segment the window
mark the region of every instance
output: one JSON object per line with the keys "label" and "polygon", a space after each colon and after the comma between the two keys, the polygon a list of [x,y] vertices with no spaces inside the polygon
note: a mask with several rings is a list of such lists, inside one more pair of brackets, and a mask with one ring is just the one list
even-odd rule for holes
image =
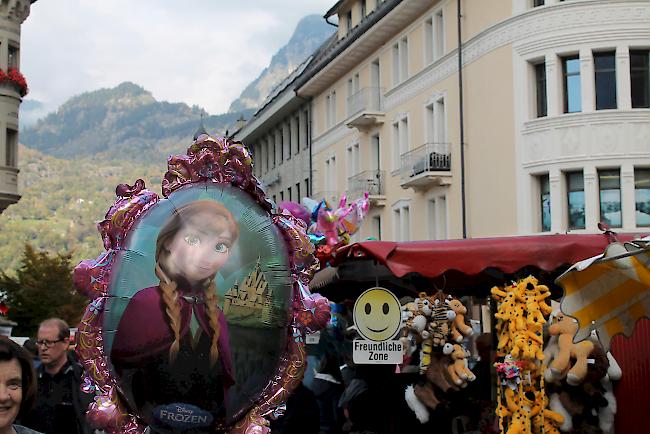
{"label": "window", "polygon": [[302,119],[299,130],[300,130],[300,140],[302,144],[302,145],[305,149],[308,147],[309,143],[308,132],[309,116],[309,112],[305,110],[301,115]]}
{"label": "window", "polygon": [[622,227],[621,202],[620,173],[619,170],[598,170],[600,198],[600,220],[606,223],[611,227]]}
{"label": "window", "polygon": [[290,135],[291,140],[290,143],[294,154],[298,154],[300,151],[300,115],[293,117],[291,124],[291,137]]}
{"label": "window", "polygon": [[284,145],[285,147],[283,129],[281,126],[280,129],[276,131],[276,142],[278,147],[279,155],[278,160],[278,164],[282,164],[282,163],[284,159]]}
{"label": "window", "polygon": [[400,67],[401,65],[400,74],[400,81],[405,81],[408,77],[408,60],[409,62],[408,53],[408,38],[403,38],[400,42]]}
{"label": "window", "polygon": [[326,166],[325,177],[326,175],[325,183],[327,194],[330,194],[337,191],[337,182],[336,157],[332,156],[326,160]]}
{"label": "window", "polygon": [[585,229],[585,205],[584,182],[583,173],[581,172],[571,172],[567,173],[568,209],[568,225],[569,229]]}
{"label": "window", "polygon": [[285,148],[285,149],[284,153],[287,160],[291,159],[291,127],[290,123],[288,124],[284,123],[286,124],[282,127],[282,133],[283,141]]}
{"label": "window", "polygon": [[273,195],[272,198],[273,198],[273,202],[276,203],[277,203],[277,200],[276,195]]}
{"label": "window", "polygon": [[359,91],[360,81],[359,73],[355,73],[354,76],[348,79],[347,88],[348,92],[347,105],[347,110],[348,116],[352,114],[356,111],[358,107],[358,103],[355,102],[356,95]]}
{"label": "window", "polygon": [[434,108],[435,123],[434,126],[435,130],[434,135],[434,141],[437,143],[446,143],[447,139],[446,125],[446,121],[445,104],[444,98],[440,98],[435,101]]}
{"label": "window", "polygon": [[425,62],[428,63],[432,62],[435,58],[434,50],[435,42],[435,38],[433,22],[433,18],[429,18],[425,23],[424,29],[425,55]]}
{"label": "window", "polygon": [[360,0],[361,8],[361,19],[365,18],[367,14],[366,4],[366,0]]}
{"label": "window", "polygon": [[545,174],[538,177],[539,187],[539,200],[540,212],[541,232],[547,232],[551,230],[551,203],[550,188],[549,175]]}
{"label": "window", "polygon": [[8,46],[8,67],[13,68],[18,68],[19,64],[19,56],[18,58],[19,49],[14,45],[10,43]]}
{"label": "window", "polygon": [[305,178],[304,182],[305,194],[305,195],[309,197],[311,196],[311,192],[309,188],[309,178]]}
{"label": "window", "polygon": [[280,200],[283,201],[284,201],[284,191],[280,191]]}
{"label": "window", "polygon": [[435,240],[448,239],[447,230],[447,221],[446,196],[439,196],[428,201],[429,238]]}
{"label": "window", "polygon": [[596,94],[596,110],[607,109],[614,109],[617,107],[616,96],[616,79],[615,56],[615,51],[610,52],[594,53],[595,86]]}
{"label": "window", "polygon": [[377,170],[377,171],[381,169],[381,146],[379,133],[371,137],[371,154],[372,152],[371,169],[373,170]]}
{"label": "window", "polygon": [[546,68],[545,61],[534,65],[535,72],[536,94],[536,117],[542,117],[547,116],[547,103],[546,80]]}
{"label": "window", "polygon": [[393,208],[393,230],[395,241],[410,241],[410,210],[409,205],[402,205]]}
{"label": "window", "polygon": [[636,221],[636,226],[650,226],[650,169],[635,169],[634,175],[635,179],[635,199]]}
{"label": "window", "polygon": [[301,187],[300,182],[299,182],[295,184],[296,192],[296,202],[300,202],[302,198],[301,193]]}
{"label": "window", "polygon": [[5,160],[6,166],[11,167],[17,167],[17,143],[18,131],[8,128],[6,130],[6,156]]}
{"label": "window", "polygon": [[381,233],[381,216],[374,216],[372,219],[372,236],[377,240],[382,240]]}
{"label": "window", "polygon": [[393,45],[393,84],[396,85],[400,83],[405,80],[408,76],[408,39],[405,37],[398,42]]}
{"label": "window", "polygon": [[349,34],[352,28],[352,10],[349,10],[346,15],[346,33],[348,33]]}
{"label": "window", "polygon": [[533,7],[543,6],[545,3],[545,1],[543,0],[533,0]]}
{"label": "window", "polygon": [[568,113],[581,112],[581,92],[580,69],[580,61],[578,56],[571,56],[562,59],[564,84],[564,112]]}
{"label": "window", "polygon": [[292,187],[288,187],[288,199],[289,201],[293,201],[292,192]]}
{"label": "window", "polygon": [[329,128],[333,126],[336,122],[336,91],[332,91],[331,93],[326,96],[326,127]]}
{"label": "window", "polygon": [[444,53],[444,19],[443,10],[441,9],[435,14],[434,19],[434,39],[433,43],[434,51],[434,60],[440,58]]}
{"label": "window", "polygon": [[630,70],[631,90],[632,108],[650,108],[650,50],[630,50]]}
{"label": "window", "polygon": [[269,137],[269,138],[272,142],[271,150],[272,152],[271,159],[272,163],[272,167],[275,168],[276,166],[277,152],[276,137],[275,133],[272,133]]}
{"label": "window", "polygon": [[347,172],[348,178],[352,177],[360,172],[360,167],[359,144],[355,143],[347,148]]}
{"label": "window", "polygon": [[394,44],[392,49],[393,65],[393,85],[395,85],[399,84],[400,80],[400,66],[399,43],[395,43],[397,44]]}
{"label": "window", "polygon": [[394,170],[398,169],[401,161],[401,156],[407,152],[409,148],[408,139],[408,117],[404,117],[397,121],[392,124],[393,136],[394,161],[393,168]]}
{"label": "window", "polygon": [[447,139],[445,104],[444,97],[441,97],[426,106],[426,141],[429,143],[446,143]]}

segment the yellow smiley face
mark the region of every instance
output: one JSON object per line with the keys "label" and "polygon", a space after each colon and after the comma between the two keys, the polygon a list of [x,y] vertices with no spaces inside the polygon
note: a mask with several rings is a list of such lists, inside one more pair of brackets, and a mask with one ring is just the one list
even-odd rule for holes
{"label": "yellow smiley face", "polygon": [[374,341],[383,341],[391,339],[398,333],[401,323],[401,319],[400,304],[397,298],[388,290],[381,288],[371,288],[362,293],[355,303],[353,312],[354,322],[358,331],[364,338]]}

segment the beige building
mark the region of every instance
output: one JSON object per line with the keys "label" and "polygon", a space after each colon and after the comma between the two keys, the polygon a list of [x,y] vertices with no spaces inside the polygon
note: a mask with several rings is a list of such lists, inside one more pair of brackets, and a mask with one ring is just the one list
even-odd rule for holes
{"label": "beige building", "polygon": [[[3,74],[3,78],[0,82],[0,213],[10,205],[16,203],[20,199],[17,182],[18,178],[18,147],[19,107],[26,89],[22,88],[15,79],[17,74],[11,70],[19,71],[20,61],[20,39],[21,25],[29,15],[31,4],[37,0],[9,0],[0,2],[0,68]],[[10,74],[12,79],[6,77]]]}
{"label": "beige building", "polygon": [[[456,0],[342,0],[333,5],[325,18],[338,15],[338,39],[329,43],[298,76],[293,85],[297,96],[311,101],[311,159],[314,197],[334,198],[345,192],[353,196],[365,190],[370,192],[372,208],[358,236],[400,241],[541,233],[596,232],[598,222],[603,220],[618,231],[650,231],[650,1],[614,0],[489,0],[461,2],[460,20]],[[459,59],[459,38],[463,45]]]}

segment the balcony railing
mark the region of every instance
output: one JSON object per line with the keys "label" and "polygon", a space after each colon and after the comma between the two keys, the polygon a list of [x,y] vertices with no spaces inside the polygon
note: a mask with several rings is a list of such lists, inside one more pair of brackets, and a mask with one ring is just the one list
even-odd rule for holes
{"label": "balcony railing", "polygon": [[348,178],[348,199],[353,200],[361,196],[368,191],[370,203],[377,206],[385,206],[385,188],[384,184],[385,176],[385,172],[381,170],[367,170]]}
{"label": "balcony railing", "polygon": [[416,188],[432,185],[449,184],[451,176],[451,157],[448,143],[427,143],[420,147],[401,155],[401,162],[400,171],[402,187],[407,188],[411,187]]}
{"label": "balcony railing", "polygon": [[383,107],[383,97],[384,89],[377,87],[366,87],[347,98],[347,104],[348,126],[359,128],[363,128],[383,123],[384,114]]}

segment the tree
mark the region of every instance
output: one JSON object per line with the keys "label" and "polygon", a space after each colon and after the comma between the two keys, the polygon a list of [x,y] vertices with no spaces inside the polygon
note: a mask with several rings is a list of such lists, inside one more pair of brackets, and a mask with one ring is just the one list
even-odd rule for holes
{"label": "tree", "polygon": [[51,256],[47,253],[37,251],[30,245],[26,243],[21,261],[21,265],[16,273],[16,277],[9,276],[4,271],[0,273],[0,284],[1,298],[9,308],[8,318],[18,323],[11,334],[19,336],[35,336],[40,322],[51,317],[60,317],[74,327],[80,322],[87,300],[75,291],[72,281],[72,275],[71,254],[58,254]]}

